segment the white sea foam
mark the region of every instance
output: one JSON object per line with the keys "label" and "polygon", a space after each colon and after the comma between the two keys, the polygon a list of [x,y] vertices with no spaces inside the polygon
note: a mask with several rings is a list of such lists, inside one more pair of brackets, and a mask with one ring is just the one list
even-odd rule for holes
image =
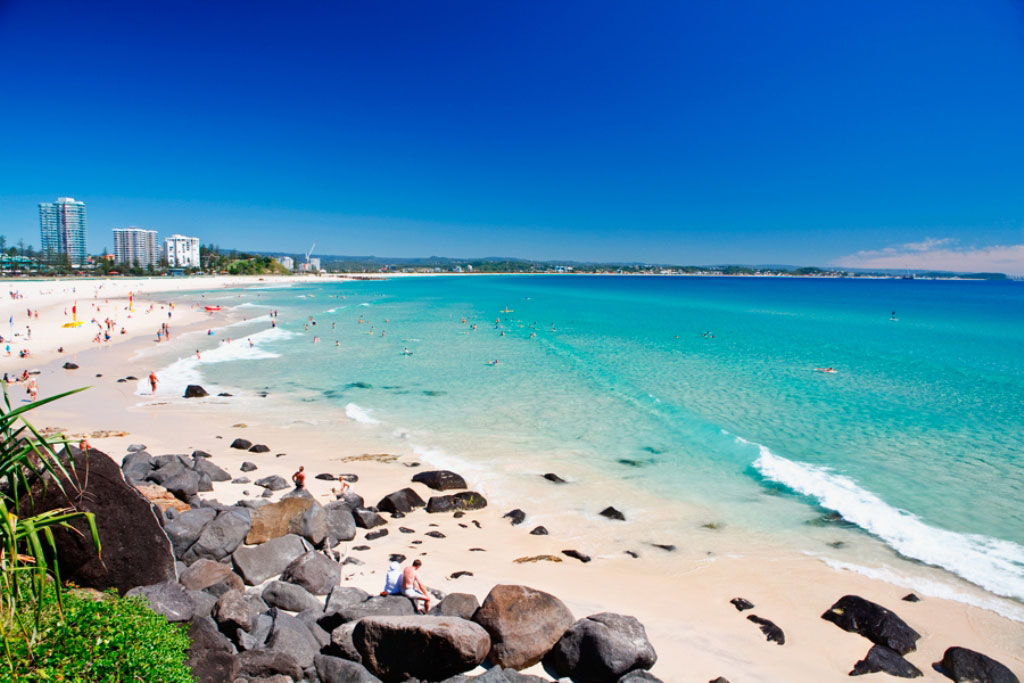
{"label": "white sea foam", "polygon": [[[1024,547],[1012,542],[976,534],[962,534],[930,526],[911,513],[890,506],[876,495],[859,487],[848,477],[836,474],[823,467],[792,461],[773,453],[763,445],[755,444],[759,449],[759,456],[753,465],[766,478],[778,482],[799,493],[815,498],[821,506],[837,512],[845,519],[878,537],[904,556],[948,570],[997,595],[1024,600]],[[738,442],[751,443],[737,436]]]}
{"label": "white sea foam", "polygon": [[[232,361],[276,358],[280,355],[266,350],[261,347],[269,342],[282,340],[292,337],[294,333],[278,328],[272,328],[234,340],[230,343],[225,342],[212,349],[201,352],[199,359],[194,354],[179,359],[157,372],[159,383],[156,394],[166,396],[181,396],[187,384],[197,384],[201,382],[201,367],[205,365]],[[140,395],[150,395],[148,378],[139,380],[136,393]],[[251,339],[254,345],[247,343]],[[206,387],[208,391],[212,388]]]}
{"label": "white sea foam", "polygon": [[254,303],[250,302],[246,302],[232,307],[233,309],[248,308],[272,308],[271,306],[264,304]]}
{"label": "white sea foam", "polygon": [[360,307],[369,307],[372,305],[369,303],[364,302],[359,304]]}
{"label": "white sea foam", "polygon": [[367,411],[355,403],[350,402],[346,406],[345,411],[347,416],[351,419],[362,424],[379,424],[379,420],[371,417]]}

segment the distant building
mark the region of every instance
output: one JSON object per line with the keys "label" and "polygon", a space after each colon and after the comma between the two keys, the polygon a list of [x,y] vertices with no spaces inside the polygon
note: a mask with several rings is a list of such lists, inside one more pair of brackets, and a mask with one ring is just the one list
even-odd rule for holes
{"label": "distant building", "polygon": [[41,249],[45,260],[52,261],[60,255],[66,255],[72,266],[80,266],[86,264],[86,212],[85,203],[70,197],[59,197],[56,202],[39,204],[41,239]]}
{"label": "distant building", "polygon": [[155,267],[159,264],[160,258],[156,231],[142,229],[135,227],[113,229],[115,262],[120,264],[145,268],[151,265]]}
{"label": "distant building", "polygon": [[189,237],[176,234],[165,239],[165,256],[168,266],[172,268],[200,268],[200,256],[199,239],[195,237]]}
{"label": "distant building", "polygon": [[288,270],[294,270],[295,263],[293,258],[289,256],[283,256],[278,259],[281,265]]}
{"label": "distant building", "polygon": [[321,262],[319,257],[313,257],[308,259],[305,263],[300,264],[299,268],[300,272],[307,272],[320,271],[321,267]]}

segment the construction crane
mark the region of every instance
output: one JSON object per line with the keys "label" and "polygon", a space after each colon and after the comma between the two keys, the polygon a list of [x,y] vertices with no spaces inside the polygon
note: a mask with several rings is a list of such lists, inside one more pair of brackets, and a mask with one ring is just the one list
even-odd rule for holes
{"label": "construction crane", "polygon": [[307,264],[310,263],[311,254],[312,254],[314,250],[317,243],[318,242],[314,241],[310,249],[305,255],[305,261]]}

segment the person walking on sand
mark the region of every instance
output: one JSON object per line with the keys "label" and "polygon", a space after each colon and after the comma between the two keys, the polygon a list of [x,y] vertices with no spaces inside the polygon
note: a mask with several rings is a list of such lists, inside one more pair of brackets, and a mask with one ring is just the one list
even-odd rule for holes
{"label": "person walking on sand", "polygon": [[[412,600],[414,607],[418,613],[426,614],[429,610],[430,598],[418,575],[418,570],[422,565],[421,560],[415,559],[411,566],[405,569],[403,575],[403,592],[405,596]],[[418,605],[419,600],[424,603],[422,612],[419,612]]]}
{"label": "person walking on sand", "polygon": [[149,381],[151,385],[151,389],[153,394],[155,394],[157,387],[158,379],[154,372],[149,373]]}
{"label": "person walking on sand", "polygon": [[300,466],[297,472],[292,475],[292,480],[295,485],[295,489],[303,489],[305,480],[304,466]]}
{"label": "person walking on sand", "polygon": [[31,401],[34,402],[36,401],[38,393],[38,386],[34,377],[28,383],[26,390],[26,393],[28,393]]}

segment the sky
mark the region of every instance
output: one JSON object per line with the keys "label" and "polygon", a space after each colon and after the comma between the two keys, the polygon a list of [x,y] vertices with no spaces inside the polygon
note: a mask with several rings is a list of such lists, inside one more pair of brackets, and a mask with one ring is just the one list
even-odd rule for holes
{"label": "sky", "polygon": [[318,253],[409,257],[429,255],[699,264],[729,263],[986,270],[1024,274],[1024,3],[1020,0],[845,3],[809,2],[404,1],[68,3],[0,0],[0,235],[39,244],[38,202],[71,195],[87,204],[90,251],[112,247],[111,229],[133,225],[238,249],[303,253],[316,240]]}

